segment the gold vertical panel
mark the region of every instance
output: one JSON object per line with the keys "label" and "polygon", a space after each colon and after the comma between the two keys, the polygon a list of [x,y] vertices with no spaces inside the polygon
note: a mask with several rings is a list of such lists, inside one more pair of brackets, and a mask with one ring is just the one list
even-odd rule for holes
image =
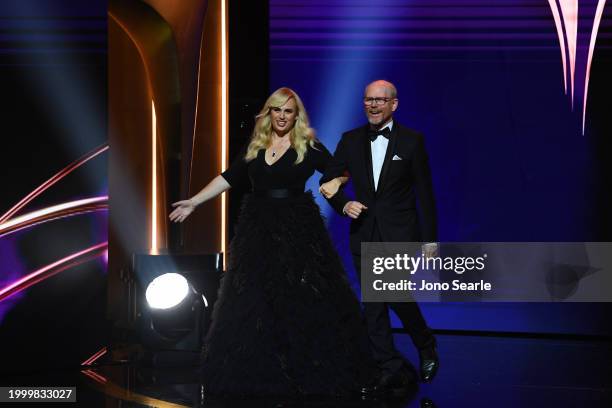
{"label": "gold vertical panel", "polygon": [[110,0],[108,10],[109,20],[109,138],[110,150],[109,189],[110,221],[109,248],[109,312],[114,320],[130,321],[133,317],[133,308],[125,307],[133,301],[133,287],[121,282],[131,268],[131,254],[148,253],[157,253],[167,248],[168,236],[168,187],[176,184],[178,180],[168,180],[169,165],[177,153],[172,143],[181,138],[181,100],[178,52],[171,27],[155,10],[141,0]]}
{"label": "gold vertical panel", "polygon": [[[227,152],[227,125],[222,121],[227,120],[227,99],[222,96],[227,92],[227,79],[222,60],[222,43],[224,36],[221,28],[224,23],[222,17],[223,4],[221,0],[216,0],[208,3],[204,24],[200,53],[197,104],[194,135],[189,196],[194,195],[225,168]],[[184,247],[187,252],[209,253],[222,251],[225,247],[225,230],[222,234],[224,215],[224,198],[219,197],[202,205],[190,218],[184,228]]]}
{"label": "gold vertical panel", "polygon": [[180,238],[185,252],[210,253],[225,250],[225,198],[218,198],[202,206],[181,227],[171,228],[168,217],[170,203],[193,195],[227,167],[227,84],[227,0],[187,0],[179,2],[168,0],[109,0],[109,139],[111,148],[109,178],[110,205],[109,260],[109,311],[112,320],[125,320],[125,305],[133,297],[132,288],[122,283],[134,253],[157,253],[166,251],[171,238]]}
{"label": "gold vertical panel", "polygon": [[108,313],[113,320],[128,321],[126,303],[129,296],[123,280],[129,270],[132,252],[146,252],[149,247],[150,202],[147,197],[150,184],[151,164],[150,155],[141,154],[144,145],[148,152],[151,130],[151,104],[152,94],[148,79],[148,73],[143,58],[136,45],[127,32],[113,17],[109,15],[108,26],[109,55],[108,64],[109,166],[109,216]]}

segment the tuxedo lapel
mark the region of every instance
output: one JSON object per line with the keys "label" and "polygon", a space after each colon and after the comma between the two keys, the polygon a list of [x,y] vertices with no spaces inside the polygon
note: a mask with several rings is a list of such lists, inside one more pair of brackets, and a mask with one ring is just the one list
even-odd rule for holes
{"label": "tuxedo lapel", "polygon": [[[376,190],[377,196],[384,189],[386,177],[387,173],[388,173],[391,161],[394,154],[396,142],[397,142],[398,128],[397,122],[395,123],[389,136],[389,141],[386,152],[383,164],[379,178],[377,192]],[[370,161],[370,168],[371,166],[371,159]]]}
{"label": "tuxedo lapel", "polygon": [[364,158],[363,163],[366,163],[365,170],[368,179],[369,191],[373,196],[374,192],[373,171],[372,160],[371,145],[370,141],[367,136],[367,132],[368,126],[362,127],[361,136],[361,143],[363,147],[362,151],[363,151]]}

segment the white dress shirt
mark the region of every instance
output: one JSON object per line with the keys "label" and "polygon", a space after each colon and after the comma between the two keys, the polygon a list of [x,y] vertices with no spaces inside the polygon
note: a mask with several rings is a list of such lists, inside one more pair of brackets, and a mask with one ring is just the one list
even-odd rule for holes
{"label": "white dress shirt", "polygon": [[[386,154],[387,149],[389,141],[387,137],[378,136],[375,141],[371,141],[371,151],[372,165],[374,185],[374,190],[377,191],[380,175]],[[393,123],[392,119],[387,125],[380,129],[381,131],[386,128],[392,131]]]}
{"label": "white dress shirt", "polygon": [[[374,186],[376,192],[380,175],[386,154],[387,147],[390,139],[380,136],[374,141],[371,141],[371,150],[372,166],[374,181]],[[393,123],[393,119],[389,123],[380,129],[381,131],[386,128],[392,131]],[[350,201],[344,205],[342,212],[346,215],[346,210]]]}

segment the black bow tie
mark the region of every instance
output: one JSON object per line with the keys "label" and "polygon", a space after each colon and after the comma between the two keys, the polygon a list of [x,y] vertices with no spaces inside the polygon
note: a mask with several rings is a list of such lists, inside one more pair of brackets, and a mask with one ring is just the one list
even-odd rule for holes
{"label": "black bow tie", "polygon": [[384,129],[380,130],[368,130],[368,137],[372,142],[376,140],[378,136],[382,136],[388,139],[391,131],[389,127],[385,127]]}

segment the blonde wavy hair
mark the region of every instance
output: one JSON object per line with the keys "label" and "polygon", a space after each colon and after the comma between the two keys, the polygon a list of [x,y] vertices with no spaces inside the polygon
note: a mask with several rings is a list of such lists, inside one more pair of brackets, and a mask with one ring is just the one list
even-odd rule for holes
{"label": "blonde wavy hair", "polygon": [[315,131],[310,127],[308,115],[300,98],[294,90],[284,87],[278,89],[269,96],[265,103],[263,108],[256,117],[256,122],[250,143],[249,143],[245,157],[247,162],[257,157],[259,150],[268,148],[272,141],[271,109],[283,106],[288,101],[292,98],[294,99],[297,107],[296,119],[293,127],[288,134],[292,148],[297,152],[297,158],[295,164],[302,162],[306,154],[308,144],[313,148],[316,140]]}

